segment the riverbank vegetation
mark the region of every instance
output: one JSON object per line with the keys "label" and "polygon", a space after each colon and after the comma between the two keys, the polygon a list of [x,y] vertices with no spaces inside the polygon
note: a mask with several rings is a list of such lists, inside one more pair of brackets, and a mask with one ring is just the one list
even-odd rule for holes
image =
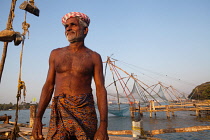
{"label": "riverbank vegetation", "polygon": [[[10,102],[9,104],[5,104],[4,102],[4,104],[0,104],[0,110],[15,110],[17,105],[18,104],[14,104]],[[19,106],[19,110],[28,109],[30,108],[31,103],[21,102],[21,104]]]}
{"label": "riverbank vegetation", "polygon": [[204,83],[195,87],[192,91],[192,92],[188,97],[188,98],[198,100],[205,100],[210,99],[210,82],[205,82],[207,83]]}

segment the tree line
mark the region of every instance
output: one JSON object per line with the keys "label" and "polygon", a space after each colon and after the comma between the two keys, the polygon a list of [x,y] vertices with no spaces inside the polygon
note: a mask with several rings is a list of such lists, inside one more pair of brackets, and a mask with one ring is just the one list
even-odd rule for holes
{"label": "tree line", "polygon": [[209,100],[210,98],[210,82],[205,82],[207,83],[204,83],[195,87],[192,92],[188,97],[188,98],[198,100]]}
{"label": "tree line", "polygon": [[[9,104],[5,104],[4,102],[4,104],[0,104],[0,110],[15,110],[17,106],[17,104],[14,104],[10,102]],[[30,108],[31,103],[21,102],[21,104],[19,104],[19,110],[28,109]]]}

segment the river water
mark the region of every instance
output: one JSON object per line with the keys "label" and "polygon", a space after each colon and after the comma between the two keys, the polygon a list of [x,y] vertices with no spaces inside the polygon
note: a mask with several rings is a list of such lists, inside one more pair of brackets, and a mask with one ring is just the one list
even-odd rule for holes
{"label": "river water", "polygon": [[[209,119],[201,118],[196,118],[195,113],[196,112],[190,111],[181,111],[179,112],[175,112],[175,117],[171,117],[170,119],[167,119],[166,114],[163,112],[157,112],[157,113],[156,117],[150,118],[148,113],[145,113],[142,119],[143,120],[142,125],[144,130],[152,130],[170,128],[179,128],[186,127],[199,126],[210,125],[210,121]],[[210,130],[206,130],[206,131],[193,132],[175,133],[170,133],[155,135],[154,137],[160,138],[164,140],[210,140]],[[129,116],[125,117],[119,117],[109,114],[108,130],[131,130],[131,126],[132,124],[131,120]],[[18,123],[25,123],[29,122],[29,118],[30,112],[29,110],[20,110],[19,113],[19,118]],[[5,115],[3,114],[11,115],[12,117],[11,121],[14,121],[15,117],[15,110],[9,110],[7,111],[0,111],[0,116]],[[49,125],[50,109],[47,109],[43,117],[43,124]],[[127,137],[132,137],[129,135],[127,135]]]}

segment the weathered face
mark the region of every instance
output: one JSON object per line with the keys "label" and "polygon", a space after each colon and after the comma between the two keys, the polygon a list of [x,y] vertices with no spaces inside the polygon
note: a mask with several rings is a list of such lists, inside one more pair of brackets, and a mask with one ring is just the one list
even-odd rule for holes
{"label": "weathered face", "polygon": [[67,40],[71,43],[76,42],[83,41],[85,37],[85,34],[87,34],[86,29],[87,28],[85,28],[79,24],[79,20],[76,18],[70,18],[66,21],[65,30],[65,34],[67,38]]}

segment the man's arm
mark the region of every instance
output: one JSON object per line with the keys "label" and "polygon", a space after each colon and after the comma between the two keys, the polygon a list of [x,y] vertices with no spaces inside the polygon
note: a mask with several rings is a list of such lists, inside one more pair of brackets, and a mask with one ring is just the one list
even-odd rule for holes
{"label": "man's arm", "polygon": [[49,62],[49,68],[47,77],[44,85],[42,89],[42,90],[38,107],[38,110],[36,115],[35,122],[33,128],[32,134],[35,140],[36,139],[43,139],[42,132],[42,118],[45,111],[52,97],[53,91],[54,91],[55,77],[54,60],[55,52],[52,51],[50,55]]}
{"label": "man's arm", "polygon": [[95,53],[93,58],[94,62],[94,79],[96,87],[97,104],[98,106],[100,117],[100,125],[95,135],[94,139],[101,140],[107,140],[108,138],[107,130],[108,124],[108,115],[107,98],[107,92],[104,85],[103,67],[101,58],[99,54]]}

